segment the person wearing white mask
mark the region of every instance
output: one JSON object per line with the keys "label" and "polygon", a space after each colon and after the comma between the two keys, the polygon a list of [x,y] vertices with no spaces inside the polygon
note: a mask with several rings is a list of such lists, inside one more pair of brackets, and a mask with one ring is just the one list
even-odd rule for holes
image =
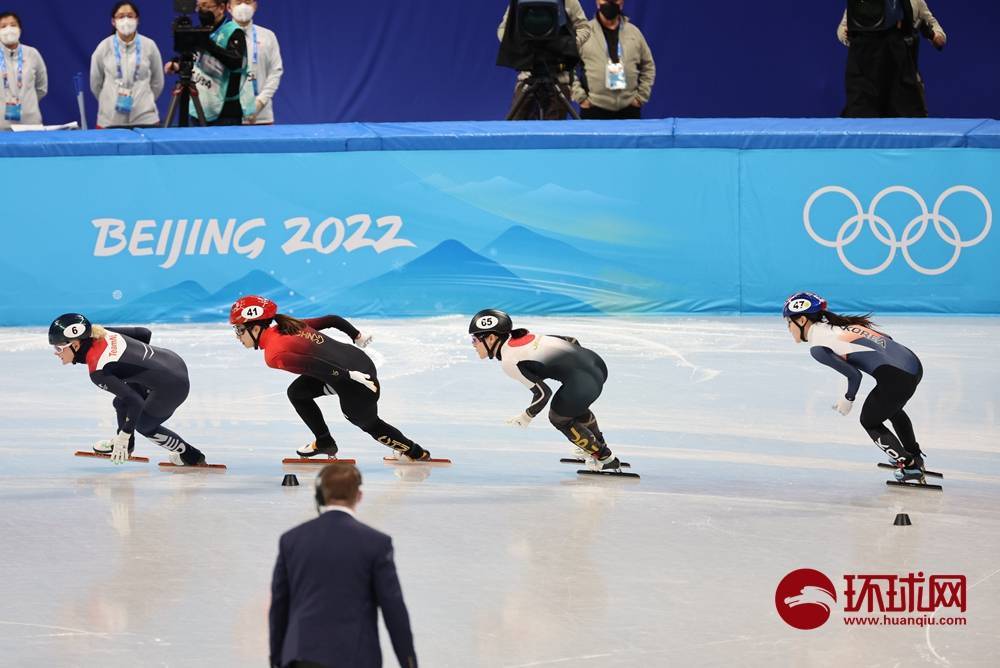
{"label": "person wearing white mask", "polygon": [[283,64],[278,41],[273,31],[255,24],[253,19],[258,7],[257,0],[230,0],[228,7],[230,14],[247,36],[247,62],[248,76],[254,92],[256,113],[244,118],[244,124],[268,125],[274,123],[273,98],[279,86],[283,72]]}
{"label": "person wearing white mask", "polygon": [[115,3],[111,17],[114,33],[99,44],[92,55],[90,71],[90,87],[98,102],[97,128],[118,127],[155,126],[160,122],[156,102],[164,88],[164,74],[161,54],[155,42],[137,32],[140,16],[138,7],[134,2],[123,1]]}
{"label": "person wearing white mask", "polygon": [[42,124],[42,117],[38,103],[48,92],[47,69],[39,51],[20,42],[22,25],[20,18],[12,12],[1,12],[0,17],[0,47],[3,53],[0,61],[0,104],[3,108],[3,114],[0,118],[0,129],[9,129],[12,125],[25,124]]}

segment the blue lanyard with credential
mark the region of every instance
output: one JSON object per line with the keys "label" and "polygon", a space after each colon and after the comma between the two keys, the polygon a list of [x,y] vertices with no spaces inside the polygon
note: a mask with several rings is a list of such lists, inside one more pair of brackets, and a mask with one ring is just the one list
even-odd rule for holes
{"label": "blue lanyard with credential", "polygon": [[252,84],[255,97],[259,94],[257,76],[257,67],[259,54],[258,53],[259,45],[256,26],[254,24],[252,31],[253,52],[252,55],[253,73]]}
{"label": "blue lanyard with credential", "polygon": [[[17,99],[20,99],[20,92],[23,87],[23,71],[24,67],[23,46],[19,45],[17,57]],[[6,64],[6,52],[0,55],[0,73],[2,73],[4,90],[6,91],[10,89]]]}
{"label": "blue lanyard with credential", "polygon": [[[119,40],[116,33],[113,38],[118,81],[124,83],[124,75],[122,67],[122,58]],[[141,61],[141,40],[138,34],[135,38],[136,48],[136,62],[133,77],[133,84],[138,80]]]}

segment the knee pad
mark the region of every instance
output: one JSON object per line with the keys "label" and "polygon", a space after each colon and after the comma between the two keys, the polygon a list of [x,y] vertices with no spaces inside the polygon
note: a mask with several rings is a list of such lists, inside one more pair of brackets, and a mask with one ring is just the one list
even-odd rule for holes
{"label": "knee pad", "polygon": [[559,415],[555,411],[550,409],[548,413],[548,418],[551,424],[558,430],[563,430],[570,426],[574,422],[574,418]]}

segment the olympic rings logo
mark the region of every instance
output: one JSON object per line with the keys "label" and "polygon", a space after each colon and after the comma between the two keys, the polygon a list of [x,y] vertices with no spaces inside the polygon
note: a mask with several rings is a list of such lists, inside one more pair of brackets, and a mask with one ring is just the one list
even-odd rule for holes
{"label": "olympic rings logo", "polygon": [[[836,248],[838,256],[847,269],[861,275],[874,275],[880,273],[890,266],[894,259],[897,251],[901,251],[906,261],[913,270],[926,275],[937,275],[947,272],[957,263],[962,249],[977,245],[988,235],[992,222],[992,211],[989,201],[978,189],[959,184],[946,190],[939,196],[931,212],[919,193],[905,186],[891,186],[876,194],[866,213],[860,201],[851,191],[839,186],[826,186],[814,192],[806,202],[803,212],[803,220],[806,230],[812,239],[821,245],[830,248]],[[827,240],[816,233],[812,226],[810,215],[813,204],[821,197],[830,193],[840,193],[853,203],[857,213],[842,223],[835,240]],[[954,193],[968,193],[980,200],[985,212],[985,225],[979,235],[967,241],[962,239],[956,225],[940,211],[944,202]],[[875,212],[883,197],[894,193],[909,194],[920,206],[921,214],[909,221],[898,241],[895,232],[888,222]],[[877,240],[889,248],[888,257],[875,268],[861,268],[850,262],[845,253],[845,247],[855,241],[864,228],[866,222]],[[910,247],[919,242],[926,232],[929,223],[933,223],[934,228],[939,237],[954,248],[951,258],[942,266],[935,268],[925,268],[915,261],[910,254]]]}

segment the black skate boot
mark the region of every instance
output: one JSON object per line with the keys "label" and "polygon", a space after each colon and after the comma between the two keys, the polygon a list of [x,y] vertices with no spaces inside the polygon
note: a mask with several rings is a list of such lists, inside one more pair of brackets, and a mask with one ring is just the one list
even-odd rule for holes
{"label": "black skate boot", "polygon": [[309,458],[319,455],[326,455],[330,457],[335,457],[338,451],[338,447],[334,439],[329,436],[317,438],[317,440],[301,448],[296,451],[299,456],[305,458]]}

